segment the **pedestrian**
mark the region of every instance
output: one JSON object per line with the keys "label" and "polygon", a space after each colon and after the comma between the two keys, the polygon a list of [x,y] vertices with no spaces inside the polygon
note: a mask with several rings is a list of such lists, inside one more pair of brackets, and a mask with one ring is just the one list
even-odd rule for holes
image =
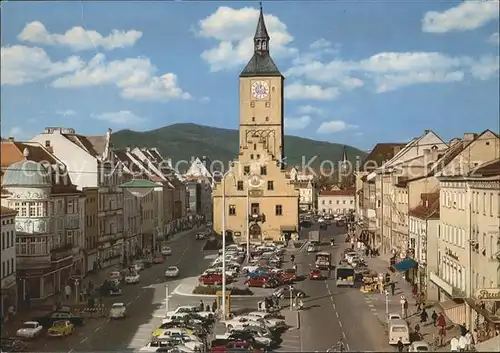
{"label": "pedestrian", "polygon": [[204,311],[204,305],[203,300],[200,300],[199,306],[200,310],[200,311]]}
{"label": "pedestrian", "polygon": [[466,324],[464,323],[461,325],[459,325],[460,331],[461,336],[465,336],[467,332]]}
{"label": "pedestrian", "polygon": [[453,337],[450,342],[451,353],[452,352],[458,352],[459,348],[459,342],[457,338]]}
{"label": "pedestrian", "polygon": [[467,342],[465,336],[465,335],[461,336],[460,336],[459,340],[458,338],[459,351],[464,352],[465,352],[467,346]]}
{"label": "pedestrian", "polygon": [[68,283],[64,288],[64,292],[66,300],[69,300],[71,293],[71,288]]}
{"label": "pedestrian", "polygon": [[418,288],[416,284],[414,284],[412,290],[412,294],[415,298],[417,296],[418,292]]}
{"label": "pedestrian", "polygon": [[417,323],[415,326],[415,333],[418,334],[419,334],[420,329],[420,325]]}
{"label": "pedestrian", "polygon": [[395,283],[393,282],[391,282],[390,285],[392,296],[396,295],[395,294]]}
{"label": "pedestrian", "polygon": [[431,316],[431,317],[433,324],[434,327],[436,327],[436,324],[438,316],[436,312],[435,311],[434,309]]}
{"label": "pedestrian", "polygon": [[426,310],[425,309],[424,307],[420,314],[420,323],[424,323],[427,322],[428,318],[428,314]]}
{"label": "pedestrian", "polygon": [[15,309],[13,305],[10,305],[8,308],[8,321],[11,321],[14,317],[15,313]]}
{"label": "pedestrian", "polygon": [[421,304],[420,297],[416,297],[415,300],[416,300],[415,304],[416,306],[416,310],[418,313],[421,309]]}
{"label": "pedestrian", "polygon": [[205,308],[206,313],[207,312],[210,312],[210,306],[208,303]]}
{"label": "pedestrian", "polygon": [[214,312],[214,314],[217,310],[217,302],[214,298],[214,300],[212,304],[212,312]]}
{"label": "pedestrian", "polygon": [[465,336],[465,341],[466,346],[465,350],[467,351],[471,351],[473,346],[472,339],[472,335],[470,331],[468,331]]}
{"label": "pedestrian", "polygon": [[442,329],[445,329],[446,327],[446,321],[444,316],[442,312],[441,311],[438,315],[437,320],[437,326]]}
{"label": "pedestrian", "polygon": [[304,306],[304,304],[302,300],[300,298],[298,301],[298,310],[302,310]]}
{"label": "pedestrian", "polygon": [[402,340],[401,336],[398,340],[397,345],[398,352],[403,352],[404,349],[404,345],[402,341]]}

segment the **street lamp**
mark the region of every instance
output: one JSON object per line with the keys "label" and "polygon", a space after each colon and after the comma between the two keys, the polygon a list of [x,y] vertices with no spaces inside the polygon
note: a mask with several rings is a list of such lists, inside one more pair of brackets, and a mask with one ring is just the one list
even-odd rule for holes
{"label": "street lamp", "polygon": [[[143,179],[134,179],[130,181],[119,185],[120,188],[126,189],[135,197],[141,199],[146,196],[156,188],[157,184],[151,181]],[[124,244],[125,240],[123,237],[122,242],[122,263],[124,263]],[[142,236],[142,221],[141,223],[141,238]],[[142,213],[142,207],[140,207],[141,211]]]}
{"label": "street lamp", "polygon": [[226,202],[225,181],[226,177],[230,174],[232,174],[232,170],[230,169],[222,175],[222,181],[222,314],[224,321],[226,318],[226,233],[225,225],[226,219]]}

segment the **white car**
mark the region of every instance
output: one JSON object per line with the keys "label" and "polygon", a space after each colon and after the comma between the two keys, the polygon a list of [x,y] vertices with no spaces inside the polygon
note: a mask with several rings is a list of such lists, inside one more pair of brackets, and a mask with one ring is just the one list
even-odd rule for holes
{"label": "white car", "polygon": [[140,282],[140,275],[137,273],[129,273],[125,278],[125,283],[130,284],[136,284]]}
{"label": "white car", "polygon": [[42,332],[43,328],[38,322],[34,321],[28,321],[24,323],[23,323],[22,327],[16,331],[16,336],[22,337],[25,338],[33,338],[37,336]]}
{"label": "white car", "polygon": [[429,352],[431,351],[430,347],[427,342],[421,341],[415,341],[414,343],[413,341],[409,347],[408,352]]}
{"label": "white car", "polygon": [[[185,317],[189,315],[188,313],[184,312],[176,312],[178,313],[172,312],[168,312],[166,316],[162,321],[162,324],[167,324],[173,321],[183,321]],[[194,319],[190,320],[195,324],[202,324],[202,320]],[[169,335],[171,334],[167,334],[165,335]]]}
{"label": "white car", "polygon": [[257,265],[248,265],[243,267],[242,270],[244,273],[248,273],[253,272],[262,266],[255,264]]}
{"label": "white car", "polygon": [[112,319],[116,319],[123,318],[126,316],[126,307],[124,303],[114,303],[111,308],[109,317]]}
{"label": "white car", "polygon": [[132,265],[132,270],[135,270],[133,271],[138,272],[144,270],[145,267],[143,262],[138,261],[136,262]]}
{"label": "white car", "polygon": [[168,346],[168,342],[164,342],[158,341],[155,340],[140,348],[139,351],[146,352],[155,352],[160,348],[166,347]]}
{"label": "white car", "polygon": [[206,234],[203,232],[198,232],[196,235],[196,239],[198,240],[202,240],[205,239]]}
{"label": "white car", "polygon": [[248,326],[257,326],[263,328],[267,328],[267,326],[260,319],[255,317],[242,316],[238,316],[228,320],[222,322],[225,326],[228,331],[230,332],[234,329],[243,329]]}
{"label": "white car", "polygon": [[200,310],[199,306],[191,306],[188,305],[184,306],[179,306],[175,311],[169,312],[168,311],[167,315],[171,314],[188,313],[195,313],[200,316],[204,318],[213,318],[214,314],[210,311],[200,311]]}
{"label": "white car", "polygon": [[388,321],[395,320],[400,320],[402,319],[400,314],[396,313],[389,313],[388,316]]}
{"label": "white car", "polygon": [[309,253],[318,251],[317,250],[317,249],[315,245],[311,244],[307,246],[307,252]]}
{"label": "white car", "polygon": [[281,327],[285,327],[286,325],[285,320],[275,318],[270,315],[263,312],[252,312],[240,317],[244,318],[249,321],[258,322],[264,324],[267,328],[271,329],[275,329]]}
{"label": "white car", "polygon": [[178,267],[174,266],[170,266],[166,269],[165,273],[165,277],[178,277],[180,272]]}
{"label": "white car", "polygon": [[168,256],[172,254],[172,251],[170,247],[162,247],[161,252],[162,255],[164,256]]}

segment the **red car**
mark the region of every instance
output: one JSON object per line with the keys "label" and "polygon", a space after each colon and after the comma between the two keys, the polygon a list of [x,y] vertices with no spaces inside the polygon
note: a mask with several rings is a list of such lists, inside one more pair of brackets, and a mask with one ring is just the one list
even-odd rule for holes
{"label": "red car", "polygon": [[255,287],[270,288],[274,287],[278,284],[276,280],[272,277],[266,276],[252,276],[244,283],[249,287]]}
{"label": "red car", "polygon": [[294,269],[285,269],[281,274],[281,278],[283,281],[284,282],[291,282],[296,280],[297,278],[296,270]]}
{"label": "red car", "polygon": [[316,269],[314,269],[310,271],[309,275],[309,279],[312,280],[319,280],[323,279],[323,277],[320,270]]}
{"label": "red car", "polygon": [[218,274],[207,274],[199,277],[199,282],[204,285],[217,285],[222,284],[222,275]]}
{"label": "red car", "polygon": [[163,264],[165,260],[163,256],[155,256],[157,257],[153,258],[152,263],[155,264]]}

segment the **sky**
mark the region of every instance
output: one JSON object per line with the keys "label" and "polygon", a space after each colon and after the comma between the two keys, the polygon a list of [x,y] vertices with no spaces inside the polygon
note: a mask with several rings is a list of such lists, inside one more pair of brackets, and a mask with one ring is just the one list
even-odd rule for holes
{"label": "sky", "polygon": [[[27,139],[49,126],[72,127],[80,134],[104,134],[107,128],[146,131],[172,124],[188,122],[226,128],[237,128],[239,123],[239,74],[252,55],[254,34],[259,10],[259,2],[221,1],[105,2],[59,1],[55,2],[2,2],[1,94],[2,136]],[[480,132],[486,129],[499,131],[499,1],[405,1],[263,1],[266,23],[271,37],[270,48],[272,57],[285,77],[285,132],[291,135],[347,144],[368,150],[377,142],[405,142],[431,128],[444,139],[462,136],[464,132]]]}

